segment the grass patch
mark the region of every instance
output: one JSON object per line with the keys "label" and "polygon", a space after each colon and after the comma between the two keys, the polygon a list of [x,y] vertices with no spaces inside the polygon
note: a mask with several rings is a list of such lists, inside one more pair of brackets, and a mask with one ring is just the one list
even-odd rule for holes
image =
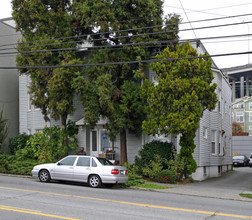
{"label": "grass patch", "polygon": [[244,197],[252,199],[252,194],[238,194],[242,197]]}
{"label": "grass patch", "polygon": [[159,185],[158,185],[151,183],[146,183],[142,184],[136,186],[142,188],[159,189],[167,189],[172,188],[174,187],[170,187]]}

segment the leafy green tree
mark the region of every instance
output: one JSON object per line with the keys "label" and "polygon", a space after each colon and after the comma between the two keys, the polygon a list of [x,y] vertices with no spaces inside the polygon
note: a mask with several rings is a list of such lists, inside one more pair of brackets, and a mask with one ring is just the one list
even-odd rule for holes
{"label": "leafy green tree", "polygon": [[[81,95],[81,100],[85,110],[85,121],[94,127],[101,115],[109,119],[107,127],[110,138],[113,142],[118,134],[120,134],[121,146],[121,162],[123,163],[127,160],[126,131],[128,128],[136,134],[140,134],[142,122],[144,118],[143,105],[139,89],[141,81],[144,77],[144,71],[149,68],[147,64],[141,64],[140,61],[150,59],[151,55],[164,47],[163,43],[147,46],[136,44],[139,43],[159,41],[173,39],[178,39],[177,31],[160,34],[147,34],[154,32],[160,32],[170,30],[178,30],[179,17],[175,15],[162,19],[163,12],[162,7],[163,2],[160,0],[116,0],[112,1],[94,0],[74,1],[76,24],[81,27],[78,29],[80,34],[90,34],[89,39],[94,40],[94,46],[106,46],[106,48],[97,49],[90,52],[89,63],[106,63],[126,61],[139,61],[139,63],[127,64],[92,66],[85,68],[85,75],[79,75],[75,82],[75,86]],[[168,45],[172,48],[174,44]],[[168,24],[162,28],[163,24]]]}
{"label": "leafy green tree", "polygon": [[0,149],[2,145],[7,136],[8,132],[8,118],[7,120],[4,116],[3,108],[0,112]]}
{"label": "leafy green tree", "polygon": [[[19,70],[21,74],[27,74],[31,80],[29,88],[29,92],[31,96],[32,103],[37,107],[41,108],[45,120],[49,120],[48,114],[56,120],[61,119],[62,125],[66,129],[66,124],[67,116],[74,111],[73,102],[73,97],[75,92],[72,88],[73,79],[81,69],[79,68],[61,68],[55,69],[50,66],[79,64],[80,60],[77,58],[76,51],[63,51],[64,48],[77,48],[77,43],[73,39],[64,37],[75,36],[75,26],[73,25],[71,8],[72,4],[70,0],[28,0],[24,1],[16,0],[12,0],[13,18],[16,23],[16,30],[21,32],[22,36],[18,44],[18,51],[21,52],[17,57],[17,66],[35,66],[33,67],[49,66],[46,68],[33,68],[29,69],[25,68]],[[39,50],[43,52],[31,52]]]}
{"label": "leafy green tree", "polygon": [[[217,101],[217,97],[215,92],[216,84],[212,84],[213,76],[211,68],[212,63],[210,58],[197,58],[195,59],[184,59],[163,61],[152,64],[152,68],[156,72],[158,85],[154,85],[154,82],[145,81],[141,89],[142,96],[147,102],[146,108],[147,118],[143,123],[143,128],[146,133],[154,135],[157,134],[171,134],[176,135],[181,134],[180,143],[181,149],[179,154],[181,158],[184,158],[185,165],[184,174],[186,176],[196,170],[197,166],[192,154],[194,151],[195,145],[194,140],[195,134],[199,126],[199,122],[205,109],[214,110]],[[157,59],[165,59],[176,58],[193,57],[198,56],[197,52],[188,42],[181,45],[177,46],[175,51],[171,51],[167,47],[161,55],[156,56]]]}

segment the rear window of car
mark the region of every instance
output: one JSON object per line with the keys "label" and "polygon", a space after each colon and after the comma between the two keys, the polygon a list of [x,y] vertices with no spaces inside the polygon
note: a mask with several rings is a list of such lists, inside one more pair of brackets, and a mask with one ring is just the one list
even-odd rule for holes
{"label": "rear window of car", "polygon": [[105,166],[108,165],[113,165],[113,163],[112,163],[108,160],[105,158],[97,157],[97,159],[101,164]]}

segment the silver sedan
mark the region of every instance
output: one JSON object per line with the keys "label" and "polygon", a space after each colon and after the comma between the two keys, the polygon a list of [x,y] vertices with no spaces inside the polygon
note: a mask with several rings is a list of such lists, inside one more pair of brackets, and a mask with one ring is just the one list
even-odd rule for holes
{"label": "silver sedan", "polygon": [[64,158],[56,163],[52,163],[42,164],[35,166],[31,172],[33,177],[38,177],[41,182],[50,182],[50,180],[64,180],[88,183],[91,187],[97,188],[104,184],[111,186],[118,183],[126,183],[128,179],[127,175],[127,171],[126,167],[122,166],[117,166],[113,165],[107,158],[87,156],[71,155]]}

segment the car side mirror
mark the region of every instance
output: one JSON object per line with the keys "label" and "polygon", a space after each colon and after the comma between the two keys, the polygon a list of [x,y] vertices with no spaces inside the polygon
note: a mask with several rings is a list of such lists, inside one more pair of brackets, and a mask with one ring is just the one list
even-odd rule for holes
{"label": "car side mirror", "polygon": [[59,162],[56,164],[59,166],[62,164]]}

